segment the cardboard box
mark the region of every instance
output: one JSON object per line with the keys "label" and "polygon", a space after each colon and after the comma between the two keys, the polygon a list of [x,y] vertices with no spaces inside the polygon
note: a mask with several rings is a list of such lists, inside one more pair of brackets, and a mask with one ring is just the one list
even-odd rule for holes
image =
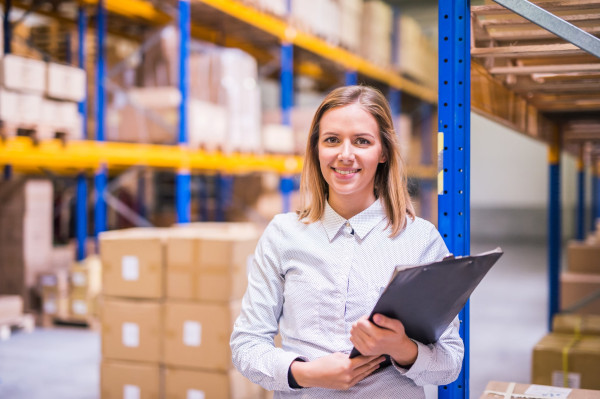
{"label": "cardboard box", "polygon": [[34,310],[36,305],[31,295],[37,283],[38,274],[51,270],[52,238],[53,225],[52,208],[53,189],[50,180],[24,180],[11,181],[0,184],[0,241],[0,294],[19,295],[23,298],[25,311]]}
{"label": "cardboard box", "polygon": [[541,339],[534,348],[532,362],[532,383],[545,385],[564,386],[564,372],[567,371],[568,386],[573,388],[594,389],[600,389],[600,343],[600,336],[582,336],[578,338],[574,335],[568,334],[550,333]]}
{"label": "cardboard box", "polygon": [[567,248],[567,266],[569,272],[577,273],[600,274],[600,245],[591,245],[580,242],[570,242]]}
{"label": "cardboard box", "polygon": [[215,231],[197,230],[192,228],[174,232],[167,240],[167,297],[175,299],[187,299],[222,302],[243,298],[247,285],[247,265],[253,254],[259,237],[251,231],[240,231],[236,233],[214,230]]}
{"label": "cardboard box", "polygon": [[90,255],[81,262],[72,264],[69,273],[69,286],[71,292],[89,298],[94,298],[98,296],[102,289],[102,265],[99,257],[95,255]]}
{"label": "cardboard box", "polygon": [[189,367],[215,371],[228,371],[232,369],[231,356],[229,342],[235,320],[239,314],[240,308],[240,301],[222,305],[177,301],[172,300],[165,303],[164,308],[164,363],[169,366]]}
{"label": "cardboard box", "polygon": [[86,94],[86,75],[84,70],[80,68],[50,62],[47,65],[47,76],[46,95],[51,98],[66,100],[77,102],[84,101]]}
{"label": "cardboard box", "polygon": [[117,297],[157,299],[164,297],[165,263],[165,243],[168,229],[155,229],[131,229],[105,232],[100,234],[99,238],[100,244],[100,255],[103,269],[102,278],[104,295]]}
{"label": "cardboard box", "polygon": [[165,394],[164,399],[196,398],[211,399],[255,399],[264,397],[266,391],[258,385],[254,384],[244,377],[236,370],[231,370],[225,373],[167,367],[164,372],[165,378]]}
{"label": "cardboard box", "polygon": [[119,362],[103,359],[101,366],[100,385],[101,399],[161,399],[161,372],[159,366],[156,364],[133,363],[129,362]]}
{"label": "cardboard box", "polygon": [[[70,291],[68,298],[68,315],[73,318],[87,320],[89,317],[98,316],[98,296],[89,296],[87,293],[79,291]],[[62,306],[58,301],[56,306]]]}
{"label": "cardboard box", "polygon": [[11,123],[15,123],[19,122],[17,114],[18,110],[18,93],[14,92],[1,88],[0,89],[0,120],[4,121],[4,123],[10,122]]}
{"label": "cardboard box", "polygon": [[0,321],[11,320],[20,317],[23,313],[23,300],[20,296],[16,295],[0,295]]}
{"label": "cardboard box", "polygon": [[[490,381],[487,385],[483,394],[479,399],[496,399],[504,397],[505,398],[516,398],[517,396],[506,395],[512,385],[515,384],[511,391],[515,394],[527,394],[538,395],[535,397],[557,397],[552,395],[558,394],[556,387],[545,386],[525,384],[504,382]],[[572,389],[568,396],[569,399],[600,399],[600,392],[591,390],[579,389]]]}
{"label": "cardboard box", "polygon": [[127,300],[110,299],[105,297],[101,302],[101,328],[102,354],[106,359],[136,361],[156,363],[162,361],[161,350],[161,336],[160,332],[163,325],[163,320],[160,303],[151,301]]}
{"label": "cardboard box", "polygon": [[42,311],[43,313],[55,316],[66,317],[69,312],[69,295],[68,280],[69,274],[67,270],[57,270],[57,271],[45,273],[41,273],[38,277],[38,288],[41,299]]}
{"label": "cardboard box", "polygon": [[564,314],[556,314],[553,319],[552,331],[556,333],[591,335],[596,335],[600,336],[600,315],[586,315]]}
{"label": "cardboard box", "polygon": [[[42,306],[42,312],[49,315],[66,318],[69,314],[69,298],[67,294],[63,295],[48,294],[44,294],[41,296]],[[75,309],[80,309],[79,305],[74,305]]]}
{"label": "cardboard box", "polygon": [[[587,298],[591,298],[596,293],[600,290],[600,274],[588,274],[564,272],[560,276],[561,292],[560,298],[561,306],[561,311],[565,311],[576,305]],[[600,296],[596,298],[584,306],[577,309],[573,312],[579,314],[593,314],[600,315]]]}
{"label": "cardboard box", "polygon": [[46,63],[42,61],[23,57],[11,54],[6,54],[0,61],[0,76],[1,84],[6,88],[12,90],[41,94],[45,91],[46,73]]}

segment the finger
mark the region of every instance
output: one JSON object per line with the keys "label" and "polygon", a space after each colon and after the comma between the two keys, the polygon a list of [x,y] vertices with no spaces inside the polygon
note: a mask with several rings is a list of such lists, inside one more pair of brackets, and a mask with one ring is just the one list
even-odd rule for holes
{"label": "finger", "polygon": [[350,359],[351,363],[351,367],[354,371],[355,370],[377,359],[379,357],[377,356],[368,356],[362,355],[356,357],[352,359]]}
{"label": "finger", "polygon": [[370,347],[369,342],[373,339],[365,333],[361,331],[356,331],[351,335],[350,340],[356,349],[364,355],[369,356],[374,356],[370,353]]}
{"label": "finger", "polygon": [[368,366],[361,370],[359,374],[353,378],[351,384],[354,385],[362,380],[371,374],[380,367],[380,363],[376,362],[377,363],[369,364]]}
{"label": "finger", "polygon": [[378,326],[384,328],[394,331],[399,331],[403,329],[403,325],[402,324],[399,320],[386,317],[386,316],[379,314],[375,314],[373,318],[373,322]]}

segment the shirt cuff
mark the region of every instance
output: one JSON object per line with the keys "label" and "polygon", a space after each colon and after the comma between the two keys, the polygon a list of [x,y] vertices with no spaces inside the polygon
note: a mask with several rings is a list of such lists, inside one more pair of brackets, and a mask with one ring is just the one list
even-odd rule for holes
{"label": "shirt cuff", "polygon": [[275,379],[277,387],[276,390],[285,391],[295,391],[300,390],[290,387],[288,380],[288,372],[291,366],[292,362],[298,359],[305,361],[309,361],[306,357],[290,352],[284,352],[278,359],[275,365]]}
{"label": "shirt cuff", "polygon": [[397,371],[408,378],[413,379],[419,375],[419,374],[428,369],[428,365],[430,364],[432,356],[431,351],[429,347],[417,341],[413,340],[417,345],[417,351],[418,349],[417,357],[414,363],[408,368],[406,368],[400,365],[391,358],[392,364]]}

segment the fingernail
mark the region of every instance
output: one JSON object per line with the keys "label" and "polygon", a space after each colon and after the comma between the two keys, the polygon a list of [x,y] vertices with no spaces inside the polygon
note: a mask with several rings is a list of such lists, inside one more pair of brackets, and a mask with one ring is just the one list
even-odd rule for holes
{"label": "fingernail", "polygon": [[378,314],[374,316],[374,321],[377,323],[381,322],[381,316]]}

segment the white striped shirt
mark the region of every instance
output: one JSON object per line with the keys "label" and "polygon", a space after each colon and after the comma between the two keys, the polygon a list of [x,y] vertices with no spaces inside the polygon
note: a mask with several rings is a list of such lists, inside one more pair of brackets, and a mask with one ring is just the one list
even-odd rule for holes
{"label": "white striped shirt", "polygon": [[[439,233],[432,224],[422,219],[408,220],[407,227],[396,237],[391,238],[386,216],[381,202],[377,200],[367,209],[347,221],[327,204],[322,220],[308,224],[299,221],[295,213],[277,215],[271,222],[258,243],[240,315],[236,321],[231,339],[231,346],[234,366],[247,378],[269,390],[275,390],[275,398],[425,398],[422,385],[451,383],[459,375],[464,349],[458,330],[459,323],[457,317],[435,344],[425,345],[418,343],[418,358],[408,370],[395,365],[374,373],[346,391],[317,388],[291,389],[288,383],[288,370],[292,362],[299,357],[309,361],[336,352],[350,353],[353,346],[349,339],[351,326],[362,316],[370,313],[381,293],[389,281],[395,266],[421,264],[441,259],[447,255],[448,251]],[[279,329],[282,340],[282,348],[275,348],[273,340]]]}

